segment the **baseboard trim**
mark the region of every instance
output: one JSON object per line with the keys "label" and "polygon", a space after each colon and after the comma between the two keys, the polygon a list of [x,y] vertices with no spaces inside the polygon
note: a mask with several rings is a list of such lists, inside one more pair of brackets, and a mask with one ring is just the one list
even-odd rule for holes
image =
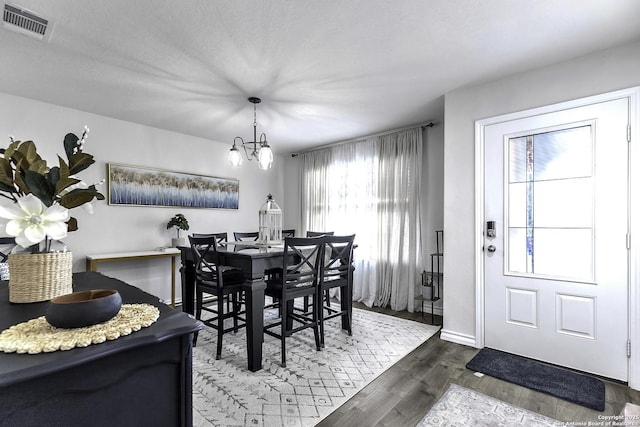
{"label": "baseboard trim", "polygon": [[442,329],[441,331],[440,338],[443,340],[453,342],[455,343],[472,347],[476,347],[476,342],[475,337],[470,335],[457,333],[457,332]]}

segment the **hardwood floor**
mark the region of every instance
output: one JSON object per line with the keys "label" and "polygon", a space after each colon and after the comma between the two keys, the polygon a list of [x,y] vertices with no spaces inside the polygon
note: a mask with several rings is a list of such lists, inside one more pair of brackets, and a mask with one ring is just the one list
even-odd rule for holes
{"label": "hardwood floor", "polygon": [[[565,422],[591,422],[595,425],[605,425],[599,416],[620,414],[626,402],[640,404],[640,392],[632,390],[624,384],[605,380],[605,392],[606,404],[604,412],[599,412],[535,391],[487,376],[476,377],[473,372],[465,368],[466,363],[477,353],[477,349],[441,340],[437,334],[404,358],[358,393],[324,420],[317,426],[395,426],[415,426],[423,417],[452,383],[474,390],[528,410]],[[430,323],[430,314],[422,317],[420,313],[394,312],[389,309],[375,308],[371,310],[412,320]],[[436,324],[441,324],[442,319],[436,315]],[[367,308],[360,304],[354,303],[354,307]]]}

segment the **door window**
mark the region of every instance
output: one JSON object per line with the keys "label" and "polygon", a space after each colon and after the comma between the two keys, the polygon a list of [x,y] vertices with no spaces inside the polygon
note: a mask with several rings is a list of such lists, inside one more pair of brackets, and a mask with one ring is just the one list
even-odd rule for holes
{"label": "door window", "polygon": [[506,140],[508,166],[505,170],[508,176],[506,180],[508,188],[506,201],[507,249],[505,260],[505,273],[510,275],[552,278],[590,282],[594,280],[594,173],[592,124],[511,137]]}

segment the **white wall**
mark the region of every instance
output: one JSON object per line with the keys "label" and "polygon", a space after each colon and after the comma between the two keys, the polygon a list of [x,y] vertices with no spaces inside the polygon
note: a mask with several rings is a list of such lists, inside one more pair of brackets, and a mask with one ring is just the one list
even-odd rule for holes
{"label": "white wall", "polygon": [[475,195],[474,168],[474,124],[476,120],[640,85],[640,43],[635,43],[600,52],[551,66],[512,76],[488,83],[456,90],[445,95],[444,170],[444,233],[447,256],[444,261],[445,287],[444,292],[444,322],[442,338],[473,345],[475,338],[475,266],[474,239],[482,230],[474,230],[474,199]]}
{"label": "white wall", "polygon": [[[166,222],[177,213],[184,213],[190,224],[190,232],[228,232],[231,240],[233,231],[258,231],[258,210],[270,192],[279,203],[286,203],[283,188],[283,157],[276,156],[273,169],[261,171],[254,162],[246,162],[238,169],[233,169],[226,161],[230,143],[220,143],[31,100],[0,93],[0,135],[7,139],[0,146],[8,146],[8,134],[19,140],[34,140],[41,156],[52,166],[57,165],[57,154],[65,158],[62,143],[65,133],[72,132],[80,137],[84,124],[91,130],[84,150],[94,156],[97,162],[79,176],[90,184],[107,178],[107,163],[121,163],[212,176],[238,178],[240,182],[239,210],[200,209],[153,207],[109,206],[106,201],[96,203],[94,215],[90,215],[82,209],[75,209],[70,213],[78,219],[79,230],[69,234],[65,242],[74,255],[74,272],[85,271],[85,258],[86,254],[144,250],[169,246],[176,230],[166,230]],[[156,260],[147,260],[100,264],[99,271],[135,285],[165,300],[170,300],[170,264],[167,258]],[[180,300],[180,279],[178,271],[176,279],[177,296]],[[108,198],[108,187],[106,183],[98,189]]]}
{"label": "white wall", "polygon": [[440,118],[434,127],[426,128],[423,135],[424,144],[423,159],[422,193],[421,195],[423,250],[425,267],[428,271],[430,267],[429,253],[436,253],[436,239],[435,230],[443,230],[444,168],[444,125]]}
{"label": "white wall", "polygon": [[284,173],[283,184],[287,197],[283,204],[280,205],[283,212],[283,229],[296,229],[296,236],[300,236],[302,220],[300,194],[299,163],[300,157],[291,157],[290,155],[284,157]]}

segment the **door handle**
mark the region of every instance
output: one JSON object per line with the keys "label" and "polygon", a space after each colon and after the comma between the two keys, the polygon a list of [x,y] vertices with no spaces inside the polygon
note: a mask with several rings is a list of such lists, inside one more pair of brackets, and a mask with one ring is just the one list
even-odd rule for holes
{"label": "door handle", "polygon": [[496,247],[494,245],[490,245],[487,247],[487,251],[490,253],[494,253],[496,251]]}

